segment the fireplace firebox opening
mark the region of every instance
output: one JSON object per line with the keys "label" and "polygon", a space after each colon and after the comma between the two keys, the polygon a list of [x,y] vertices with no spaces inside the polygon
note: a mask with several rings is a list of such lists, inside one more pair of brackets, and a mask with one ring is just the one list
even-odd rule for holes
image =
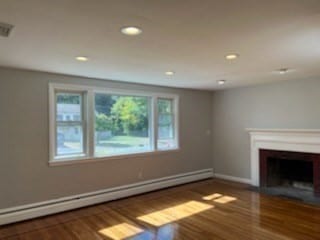
{"label": "fireplace firebox opening", "polygon": [[272,157],[267,158],[267,187],[279,186],[296,188],[303,190],[313,191],[314,186],[313,185],[313,162],[294,159],[291,160]]}
{"label": "fireplace firebox opening", "polygon": [[320,154],[300,152],[295,152],[261,149],[259,151],[260,165],[260,190],[268,194],[287,197],[302,200],[306,202],[320,204]]}

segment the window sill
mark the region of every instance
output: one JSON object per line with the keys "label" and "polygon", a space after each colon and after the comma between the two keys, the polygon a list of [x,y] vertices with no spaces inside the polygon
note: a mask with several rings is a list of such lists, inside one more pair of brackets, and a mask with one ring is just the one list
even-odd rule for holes
{"label": "window sill", "polygon": [[119,155],[100,157],[82,157],[71,159],[51,160],[49,162],[49,166],[52,167],[56,166],[69,165],[86,163],[90,163],[106,161],[110,160],[125,159],[132,158],[145,157],[155,155],[164,154],[168,154],[181,151],[180,150],[180,148],[175,148],[171,149],[161,150],[147,152],[135,153]]}

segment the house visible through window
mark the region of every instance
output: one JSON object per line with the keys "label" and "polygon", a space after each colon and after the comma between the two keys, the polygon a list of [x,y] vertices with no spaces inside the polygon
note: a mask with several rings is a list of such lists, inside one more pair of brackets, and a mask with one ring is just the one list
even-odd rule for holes
{"label": "house visible through window", "polygon": [[84,154],[85,149],[83,136],[84,128],[84,124],[82,119],[72,120],[74,115],[80,116],[83,115],[83,94],[79,93],[74,93],[56,92],[56,111],[57,115],[56,124],[56,157],[63,156],[75,155],[75,156]]}
{"label": "house visible through window", "polygon": [[97,88],[90,88],[83,86],[52,84],[50,86],[50,106],[55,109],[50,111],[50,119],[52,119],[50,126],[50,162],[54,162],[87,159],[103,158],[115,156],[158,151],[169,150],[178,148],[177,123],[177,105],[178,97],[174,95],[164,95],[151,93],[139,94],[126,90],[109,91]]}
{"label": "house visible through window", "polygon": [[62,114],[58,114],[57,117],[58,122],[59,121],[63,121],[63,115]]}

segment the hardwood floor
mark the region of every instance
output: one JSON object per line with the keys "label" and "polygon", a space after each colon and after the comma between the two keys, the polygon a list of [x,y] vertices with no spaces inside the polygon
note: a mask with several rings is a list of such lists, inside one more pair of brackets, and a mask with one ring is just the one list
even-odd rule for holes
{"label": "hardwood floor", "polygon": [[137,196],[121,200],[63,213],[15,224],[0,227],[0,239],[15,240],[40,240],[44,239],[69,240],[75,239],[88,240],[112,239],[151,240],[178,240],[182,239],[189,240],[229,239],[233,240],[240,239],[248,240],[252,239],[259,240],[265,239],[280,240],[299,239],[303,240],[320,239],[320,208],[285,199],[263,195],[247,190],[247,186],[219,180],[207,180],[199,182]]}

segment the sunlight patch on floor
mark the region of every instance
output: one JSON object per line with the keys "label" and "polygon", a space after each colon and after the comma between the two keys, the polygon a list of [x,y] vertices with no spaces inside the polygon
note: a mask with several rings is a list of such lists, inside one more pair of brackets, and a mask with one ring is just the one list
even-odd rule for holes
{"label": "sunlight patch on floor", "polygon": [[217,193],[215,193],[207,196],[205,196],[201,199],[208,201],[215,201],[213,202],[224,204],[235,201],[238,199],[235,197],[224,195]]}
{"label": "sunlight patch on floor", "polygon": [[100,230],[99,233],[114,240],[119,240],[126,239],[126,238],[134,236],[143,232],[144,232],[144,230],[140,228],[130,224],[126,223],[122,223],[111,227],[105,228]]}
{"label": "sunlight patch on floor", "polygon": [[231,202],[236,201],[237,199],[237,198],[229,196],[224,196],[213,200],[214,202],[219,203],[225,204]]}
{"label": "sunlight patch on floor", "polygon": [[189,202],[165,209],[141,216],[137,218],[137,219],[145,222],[157,227],[179,220],[210,209],[214,207],[214,206],[196,201],[189,201]]}
{"label": "sunlight patch on floor", "polygon": [[210,201],[217,198],[224,196],[223,195],[218,193],[214,193],[214,194],[209,195],[202,198],[203,200]]}

